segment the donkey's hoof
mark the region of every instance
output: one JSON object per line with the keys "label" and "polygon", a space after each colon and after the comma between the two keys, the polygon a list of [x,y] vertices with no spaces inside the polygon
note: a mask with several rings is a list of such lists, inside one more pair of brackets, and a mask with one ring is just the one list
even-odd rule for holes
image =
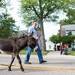
{"label": "donkey's hoof", "polygon": [[10,69],[8,69],[8,71],[13,71]]}
{"label": "donkey's hoof", "polygon": [[21,71],[24,71],[24,68],[21,68]]}
{"label": "donkey's hoof", "polygon": [[8,71],[12,71],[10,67],[9,66]]}

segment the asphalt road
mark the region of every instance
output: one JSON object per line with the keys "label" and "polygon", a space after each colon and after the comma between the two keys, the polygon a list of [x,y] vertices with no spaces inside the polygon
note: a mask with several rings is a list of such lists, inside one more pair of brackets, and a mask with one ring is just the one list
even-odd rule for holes
{"label": "asphalt road", "polygon": [[18,62],[16,59],[12,67],[12,71],[8,71],[8,65],[10,64],[11,60],[11,56],[9,55],[2,55],[1,53],[0,58],[0,75],[75,75],[75,57],[71,56],[65,56],[56,54],[58,55],[54,54],[55,55],[49,55],[49,54],[43,58],[47,60],[47,63],[42,64],[38,64],[38,59],[36,55],[32,56],[31,57],[30,61],[32,61],[32,64],[30,65],[24,64],[24,57],[26,56],[21,56],[21,61],[22,59],[23,66],[25,70],[23,73],[19,68]]}
{"label": "asphalt road", "polygon": [[14,69],[14,70],[10,72],[9,71],[2,69],[4,70],[0,70],[0,75],[75,75],[75,72],[73,71],[44,71],[32,70],[26,70],[23,72],[19,71],[19,69]]}

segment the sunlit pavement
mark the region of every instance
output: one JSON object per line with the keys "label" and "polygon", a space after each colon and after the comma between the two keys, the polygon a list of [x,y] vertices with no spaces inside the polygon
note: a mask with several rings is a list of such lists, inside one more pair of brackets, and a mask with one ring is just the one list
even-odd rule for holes
{"label": "sunlit pavement", "polygon": [[9,64],[11,60],[11,56],[9,55],[0,54],[0,75],[11,75],[9,74],[13,75],[17,75],[15,74],[22,75],[34,75],[32,74],[41,75],[61,75],[59,74],[64,75],[75,75],[75,56],[66,55],[68,56],[64,55],[60,55],[60,52],[50,52],[48,55],[44,56],[44,59],[47,60],[47,63],[41,64],[39,64],[38,60],[37,55],[32,55],[30,61],[33,63],[31,64],[24,64],[24,60],[25,58],[24,57],[26,56],[22,55],[21,56],[22,61],[23,65],[23,66],[25,70],[24,72],[21,72],[20,68],[19,70],[19,65],[17,60],[16,59],[12,67],[12,71],[10,73],[8,70],[8,64]]}
{"label": "sunlit pavement", "polygon": [[6,70],[0,70],[0,75],[75,75],[75,72],[71,71],[67,71],[69,72],[65,71],[64,72],[62,71],[39,71],[33,70],[35,71],[30,70],[26,70],[23,72],[22,72],[18,70],[14,70],[10,72]]}

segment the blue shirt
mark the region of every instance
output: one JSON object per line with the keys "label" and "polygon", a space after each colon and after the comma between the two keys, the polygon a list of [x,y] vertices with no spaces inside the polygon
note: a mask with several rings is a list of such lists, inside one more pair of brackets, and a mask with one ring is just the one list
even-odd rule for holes
{"label": "blue shirt", "polygon": [[36,39],[38,39],[38,33],[36,29],[32,26],[31,25],[28,29],[28,33],[30,34],[34,34],[32,36]]}

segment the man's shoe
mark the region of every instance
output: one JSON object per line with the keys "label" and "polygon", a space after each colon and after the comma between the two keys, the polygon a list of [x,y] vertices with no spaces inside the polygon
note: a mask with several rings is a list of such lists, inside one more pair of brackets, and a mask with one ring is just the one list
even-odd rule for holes
{"label": "man's shoe", "polygon": [[48,61],[43,60],[39,63],[41,64],[46,62]]}
{"label": "man's shoe", "polygon": [[33,64],[30,62],[25,62],[25,64]]}

